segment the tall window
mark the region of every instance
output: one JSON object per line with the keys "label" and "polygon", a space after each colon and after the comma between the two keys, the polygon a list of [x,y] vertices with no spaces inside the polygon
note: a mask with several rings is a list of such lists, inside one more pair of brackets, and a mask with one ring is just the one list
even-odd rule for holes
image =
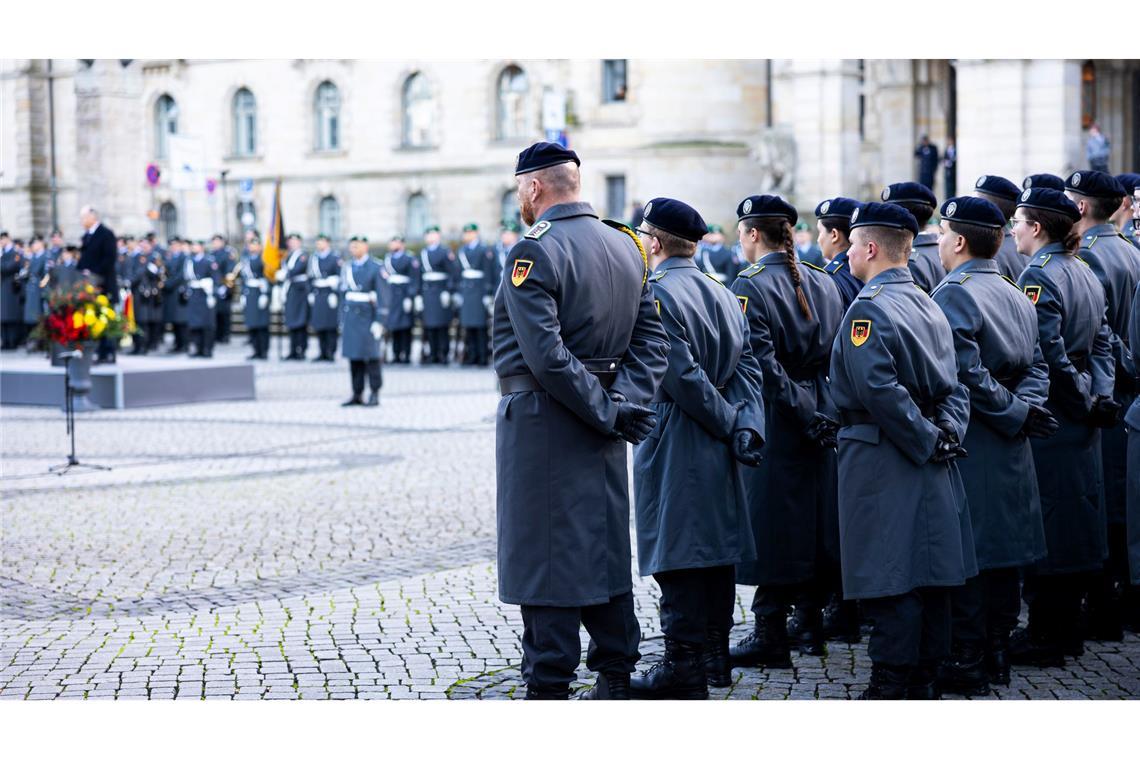
{"label": "tall window", "polygon": [[171,202],[164,202],[160,207],[160,224],[163,237],[168,240],[171,238],[179,235],[178,214],[176,207]]}
{"label": "tall window", "polygon": [[603,60],[603,102],[607,103],[625,101],[627,96],[627,60],[623,59],[616,60]]}
{"label": "tall window", "polygon": [[233,117],[234,155],[249,156],[256,154],[256,122],[257,118],[256,101],[252,92],[246,88],[242,88],[235,94],[232,105]]}
{"label": "tall window", "polygon": [[625,175],[623,175],[605,177],[606,185],[606,191],[607,215],[613,219],[623,219],[626,209],[626,198]]}
{"label": "tall window", "polygon": [[527,134],[526,113],[526,98],[528,87],[527,77],[524,71],[517,66],[512,65],[504,69],[499,78],[498,89],[498,137],[502,139],[522,137]]}
{"label": "tall window", "polygon": [[334,241],[340,240],[340,207],[338,201],[332,196],[327,196],[321,199],[319,207],[319,231]]}
{"label": "tall window", "polygon": [[257,224],[256,211],[253,201],[242,200],[237,202],[236,211],[237,219],[239,224],[243,230],[255,229]]}
{"label": "tall window", "polygon": [[318,86],[315,97],[316,150],[337,150],[340,146],[340,110],[341,102],[338,88],[332,82],[326,81]]}
{"label": "tall window", "polygon": [[866,99],[865,95],[866,85],[865,59],[859,59],[858,63],[859,81],[858,110],[858,125],[860,140],[864,139],[866,134]]}
{"label": "tall window", "polygon": [[429,223],[427,198],[421,193],[414,193],[408,199],[406,213],[406,225],[405,236],[410,240],[419,239],[423,234]]}
{"label": "tall window", "polygon": [[405,82],[402,95],[403,115],[403,145],[417,147],[431,146],[433,142],[434,100],[430,85],[426,76],[421,73],[414,73]]}
{"label": "tall window", "polygon": [[1091,60],[1084,63],[1081,70],[1081,109],[1082,129],[1088,129],[1096,121],[1096,77],[1095,64]]}
{"label": "tall window", "polygon": [[500,216],[502,222],[513,221],[522,225],[516,190],[506,190],[501,199],[501,211]]}
{"label": "tall window", "polygon": [[155,105],[155,136],[156,156],[161,159],[168,156],[169,147],[167,137],[177,133],[177,124],[178,108],[174,100],[171,96],[164,94],[157,101]]}

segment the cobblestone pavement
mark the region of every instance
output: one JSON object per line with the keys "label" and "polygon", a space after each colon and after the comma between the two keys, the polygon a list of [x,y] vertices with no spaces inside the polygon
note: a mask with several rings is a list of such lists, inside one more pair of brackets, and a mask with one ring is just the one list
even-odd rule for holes
{"label": "cobblestone pavement", "polygon": [[[78,424],[79,458],[115,468],[107,473],[42,474],[65,457],[66,439],[62,415],[54,409],[3,406],[0,574],[0,699],[422,699],[519,697],[520,614],[496,600],[494,521],[494,377],[488,370],[386,367],[381,408],[340,408],[349,390],[347,365],[277,363],[258,366],[258,401],[199,404],[81,415]],[[1091,643],[1085,656],[1064,669],[1018,671],[998,699],[1140,697],[1140,637],[1131,633],[1122,644]],[[847,698],[861,691],[870,674],[865,645],[832,644],[827,658],[795,657],[793,670],[735,670],[733,687],[711,691],[715,699]],[[635,589],[646,663],[661,653],[656,585],[638,578]],[[751,625],[750,588],[739,587],[736,639]],[[219,347],[219,358],[238,359],[246,353],[240,346]],[[593,680],[583,668],[577,688]]]}

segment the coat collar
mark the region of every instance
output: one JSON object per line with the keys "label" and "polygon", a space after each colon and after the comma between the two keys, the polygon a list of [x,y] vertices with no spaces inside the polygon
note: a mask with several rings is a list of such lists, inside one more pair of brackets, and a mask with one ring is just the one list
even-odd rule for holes
{"label": "coat collar", "polygon": [[908,267],[904,265],[899,267],[893,267],[881,272],[866,283],[866,287],[881,286],[891,284],[904,284],[909,283],[913,284],[913,278]]}
{"label": "coat collar", "polygon": [[589,203],[579,202],[556,204],[545,211],[536,222],[544,220],[551,221],[579,216],[590,216],[597,218],[597,214]]}
{"label": "coat collar", "polygon": [[979,274],[984,273],[1001,274],[996,262],[994,259],[973,258],[963,263],[949,273],[951,276],[957,274]]}
{"label": "coat collar", "polygon": [[783,251],[773,251],[762,256],[757,260],[756,264],[767,266],[782,265],[787,265],[787,254]]}
{"label": "coat collar", "polygon": [[658,267],[654,270],[654,274],[661,273],[668,270],[688,268],[694,269],[698,268],[693,258],[675,256],[666,259],[658,265]]}

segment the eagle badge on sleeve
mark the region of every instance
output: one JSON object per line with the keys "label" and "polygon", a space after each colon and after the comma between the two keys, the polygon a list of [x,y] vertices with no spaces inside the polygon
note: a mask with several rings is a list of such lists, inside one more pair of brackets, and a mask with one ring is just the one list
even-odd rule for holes
{"label": "eagle badge on sleeve", "polygon": [[869,339],[871,332],[871,320],[853,320],[851,328],[851,341],[853,345],[857,347],[861,346]]}

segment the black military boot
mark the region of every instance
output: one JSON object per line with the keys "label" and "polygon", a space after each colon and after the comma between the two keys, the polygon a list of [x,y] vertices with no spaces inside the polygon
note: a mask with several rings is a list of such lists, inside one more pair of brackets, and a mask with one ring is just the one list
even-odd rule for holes
{"label": "black military boot", "polygon": [[379,391],[371,391],[368,400],[364,405],[367,406],[379,406]]}
{"label": "black military boot", "polygon": [[822,610],[817,607],[797,607],[795,614],[791,617],[796,621],[795,631],[794,633],[790,624],[788,628],[789,635],[797,644],[801,654],[807,656],[826,656],[825,640],[823,634],[823,619]]}
{"label": "black military boot", "polygon": [[860,627],[860,618],[857,601],[845,601],[840,598],[835,598],[825,609],[823,613],[822,632],[824,640],[835,640],[851,644],[861,643],[862,638]]}
{"label": "black military boot", "polygon": [[525,698],[528,700],[569,700],[569,687],[558,688],[542,687],[533,687],[528,685]]}
{"label": "black military boot", "polygon": [[989,680],[984,663],[984,656],[980,648],[968,645],[954,647],[950,658],[941,665],[938,675],[938,685],[942,692],[972,696],[983,696],[990,693]]}
{"label": "black military boot", "polygon": [[937,681],[938,665],[937,661],[927,661],[912,669],[908,680],[905,699],[910,700],[941,700],[942,692]]}
{"label": "black military boot", "polygon": [[611,672],[609,673],[599,673],[593,686],[578,697],[579,700],[595,701],[600,700],[630,700],[630,684],[631,678],[629,673],[619,672]]}
{"label": "black military boot", "polygon": [[861,700],[901,700],[907,698],[907,685],[910,668],[905,667],[894,667],[873,663],[870,683],[867,689],[857,698]]}
{"label": "black military boot", "polygon": [[1019,628],[1011,636],[1009,641],[1008,658],[1011,665],[1043,668],[1048,667],[1064,667],[1064,653],[1061,647],[1053,638],[1040,635],[1031,634],[1029,629]]}
{"label": "black military boot", "polygon": [[708,698],[706,678],[702,656],[703,647],[697,644],[666,638],[664,656],[645,673],[633,676],[630,681],[630,698],[647,700],[674,699],[702,700]]}
{"label": "black military boot", "polygon": [[341,404],[342,407],[345,407],[359,405],[364,405],[361,395],[354,394],[351,398]]}
{"label": "black military boot", "polygon": [[1008,649],[1009,645],[1009,635],[1005,632],[990,634],[985,657],[985,667],[988,679],[991,684],[1006,686],[1010,684],[1010,665]]}
{"label": "black military boot", "polygon": [[704,668],[708,686],[715,688],[726,688],[732,685],[731,666],[729,656],[729,631],[711,628],[707,632],[703,657]]}
{"label": "black military boot", "polygon": [[792,667],[786,628],[786,619],[783,613],[761,617],[757,617],[755,627],[738,645],[731,648],[729,652],[731,666],[750,667],[785,668]]}

